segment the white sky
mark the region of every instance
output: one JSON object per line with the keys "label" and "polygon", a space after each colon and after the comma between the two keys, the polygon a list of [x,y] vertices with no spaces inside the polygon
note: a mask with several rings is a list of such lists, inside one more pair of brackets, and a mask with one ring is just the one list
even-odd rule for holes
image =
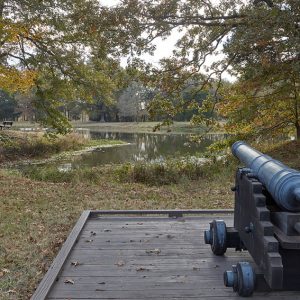
{"label": "white sky", "polygon": [[[153,56],[149,54],[144,54],[140,57],[143,59],[147,62],[153,64],[158,65],[160,59],[172,56],[172,52],[174,49],[175,43],[177,42],[178,38],[178,32],[173,32],[167,39],[163,40],[161,38],[157,38],[154,42],[156,49]],[[120,0],[100,0],[100,3],[107,6],[112,6],[116,5],[119,1]],[[207,63],[206,65],[208,66],[218,58],[217,56],[211,56],[207,58]],[[224,79],[228,80],[232,82],[235,80],[235,77],[230,76],[227,72],[223,74]],[[121,65],[125,66],[127,62],[127,58],[125,58],[121,60]]]}

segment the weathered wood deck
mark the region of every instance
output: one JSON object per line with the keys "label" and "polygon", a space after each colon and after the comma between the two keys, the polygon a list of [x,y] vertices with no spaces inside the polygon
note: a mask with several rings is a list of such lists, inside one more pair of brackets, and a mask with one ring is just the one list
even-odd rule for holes
{"label": "weathered wood deck", "polygon": [[[64,246],[33,296],[33,300],[52,299],[147,299],[226,299],[233,299],[240,298],[229,288],[225,288],[223,284],[223,271],[231,269],[231,265],[241,261],[252,261],[247,252],[239,252],[229,249],[224,257],[217,257],[212,254],[209,246],[203,243],[203,230],[207,228],[210,221],[215,218],[225,220],[228,225],[232,225],[232,216],[227,214],[217,215],[204,214],[191,216],[186,215],[182,218],[171,218],[166,215],[160,216],[118,215],[102,215],[95,212],[85,212],[77,223]],[[255,293],[252,299],[300,299],[300,292],[271,292],[269,293]]]}

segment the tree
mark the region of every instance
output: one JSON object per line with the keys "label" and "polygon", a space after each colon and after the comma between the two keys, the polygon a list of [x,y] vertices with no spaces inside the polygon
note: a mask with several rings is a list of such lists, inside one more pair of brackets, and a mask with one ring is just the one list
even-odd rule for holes
{"label": "tree", "polygon": [[[299,103],[300,45],[300,27],[299,23],[300,7],[300,2],[296,0],[235,1],[229,0],[212,1],[190,0],[183,1],[171,0],[124,0],[118,9],[123,13],[127,12],[127,21],[132,27],[136,26],[137,20],[144,35],[144,41],[137,46],[141,49],[150,44],[157,37],[166,37],[175,31],[180,32],[182,36],[178,39],[173,57],[161,60],[160,69],[149,66],[144,67],[145,72],[162,93],[172,94],[179,96],[179,91],[189,81],[198,81],[201,89],[214,89],[215,95],[203,103],[197,109],[199,116],[196,120],[207,122],[207,118],[200,117],[203,113],[215,110],[219,101],[224,98],[225,103],[222,107],[222,114],[228,117],[232,124],[236,123],[235,132],[244,132],[246,127],[253,129],[257,126],[259,130],[251,132],[261,134],[272,129],[283,128],[287,126],[296,128],[298,137],[300,137]],[[226,71],[236,77],[239,83],[234,87],[233,98],[226,94],[221,97],[217,96],[223,83],[222,77]],[[166,102],[162,94],[160,109],[164,109],[170,116],[179,109],[189,106],[180,100],[176,106]],[[216,58],[213,62],[207,62],[212,55]],[[212,120],[209,125],[218,124],[217,120]],[[127,34],[136,34],[137,30],[133,30]],[[240,107],[244,108],[244,114],[240,114]],[[148,46],[147,51],[153,50]],[[263,117],[264,125],[260,122]],[[240,94],[239,100],[235,97]],[[144,65],[138,61],[139,66]],[[215,118],[217,114],[211,114]]]}
{"label": "tree", "polygon": [[0,120],[13,120],[16,114],[15,111],[16,106],[16,102],[14,98],[7,93],[1,90],[0,91]]}
{"label": "tree", "polygon": [[123,90],[118,98],[118,104],[119,114],[122,119],[128,121],[134,121],[145,120],[147,114],[146,107],[150,99],[151,95],[151,91],[139,82],[133,81],[127,88]]}
{"label": "tree", "polygon": [[128,42],[115,30],[117,21],[107,8],[102,6],[97,0],[29,0],[0,0],[0,88],[10,92],[23,92],[32,91],[36,96],[32,104],[40,112],[40,121],[48,126],[56,128],[58,132],[65,133],[69,127],[67,119],[58,109],[64,101],[83,99],[91,102],[101,94],[102,99],[109,102],[113,94],[115,87],[111,73],[112,68],[118,64],[118,57],[121,53],[125,55],[129,48]]}

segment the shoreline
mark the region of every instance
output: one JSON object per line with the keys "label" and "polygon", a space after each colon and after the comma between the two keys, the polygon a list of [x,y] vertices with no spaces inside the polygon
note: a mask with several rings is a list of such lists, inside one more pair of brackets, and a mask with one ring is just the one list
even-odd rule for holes
{"label": "shoreline", "polygon": [[28,159],[24,159],[16,160],[12,162],[5,163],[0,163],[0,170],[1,168],[5,169],[8,168],[8,169],[16,167],[23,165],[40,165],[58,161],[59,160],[71,159],[72,157],[76,157],[86,153],[92,152],[98,149],[109,148],[125,146],[131,145],[131,143],[124,143],[126,142],[118,144],[113,144],[94,146],[88,146],[83,149],[79,150],[75,150],[65,151],[60,153],[54,154],[51,156],[52,157],[39,159],[39,158]]}

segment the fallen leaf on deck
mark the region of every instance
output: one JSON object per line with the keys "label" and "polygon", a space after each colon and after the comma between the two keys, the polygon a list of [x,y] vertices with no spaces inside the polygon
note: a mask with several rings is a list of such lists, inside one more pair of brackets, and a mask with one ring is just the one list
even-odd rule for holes
{"label": "fallen leaf on deck", "polygon": [[139,271],[137,272],[142,271],[148,271],[150,270],[144,267],[139,267],[135,269],[137,270],[135,271]]}
{"label": "fallen leaf on deck", "polygon": [[170,234],[168,234],[167,237],[168,239],[172,239],[176,236],[174,236]]}
{"label": "fallen leaf on deck", "polygon": [[65,279],[64,283],[67,284],[74,284],[75,282],[71,279]]}
{"label": "fallen leaf on deck", "polygon": [[125,262],[121,260],[116,263],[114,264],[120,267],[124,266],[125,264]]}
{"label": "fallen leaf on deck", "polygon": [[158,254],[162,251],[160,249],[156,248],[157,249],[147,250],[146,249],[146,253],[149,254]]}
{"label": "fallen leaf on deck", "polygon": [[77,266],[81,264],[77,261],[72,261],[71,264],[72,265],[76,267]]}

